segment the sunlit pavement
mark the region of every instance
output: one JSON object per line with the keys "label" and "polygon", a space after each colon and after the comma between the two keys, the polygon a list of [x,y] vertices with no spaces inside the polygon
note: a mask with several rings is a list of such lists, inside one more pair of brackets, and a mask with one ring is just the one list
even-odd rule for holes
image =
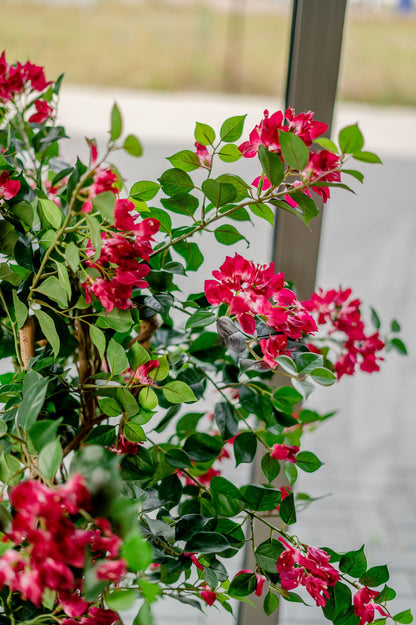
{"label": "sunlit pavement", "polygon": [[[297,488],[315,497],[332,494],[301,512],[295,530],[304,542],[345,551],[367,545],[368,566],[390,563],[390,585],[397,590],[398,598],[391,606],[395,613],[410,607],[416,610],[416,473],[415,376],[416,370],[415,341],[412,335],[416,306],[416,217],[415,194],[416,162],[416,112],[409,109],[381,108],[339,104],[336,114],[336,128],[358,121],[366,139],[365,149],[378,152],[385,165],[361,166],[367,177],[363,187],[354,181],[355,196],[339,189],[333,193],[331,204],[326,208],[319,267],[319,284],[323,286],[351,286],[358,297],[378,311],[387,332],[391,318],[400,320],[409,352],[408,358],[391,353],[381,373],[370,376],[364,373],[311,395],[310,406],[324,412],[339,408],[338,415],[304,437],[303,448],[314,451],[325,464],[316,474],[302,476]],[[61,117],[73,139],[63,151],[69,156],[79,149],[86,155],[83,136],[105,138],[113,101],[117,100],[124,117],[126,132],[137,133],[144,144],[145,155],[137,160],[118,153],[116,161],[128,181],[157,178],[169,164],[164,158],[181,149],[192,149],[195,120],[211,124],[218,129],[227,116],[247,113],[246,134],[260,120],[264,107],[275,111],[281,104],[269,98],[138,92],[65,87],[62,94]],[[177,604],[162,604],[159,614],[159,625],[186,623],[194,625],[217,622],[226,625],[232,622],[230,616],[209,607],[207,619]],[[292,604],[282,604],[280,625],[320,625],[327,622],[319,609]],[[269,261],[272,232],[258,223],[255,228],[245,232],[251,243],[248,251],[244,242],[238,250],[256,261]],[[204,274],[192,279],[192,287],[201,291],[203,281],[211,269],[219,265],[228,251],[208,241],[204,246],[210,265]],[[226,167],[249,178],[259,174],[254,158]]]}

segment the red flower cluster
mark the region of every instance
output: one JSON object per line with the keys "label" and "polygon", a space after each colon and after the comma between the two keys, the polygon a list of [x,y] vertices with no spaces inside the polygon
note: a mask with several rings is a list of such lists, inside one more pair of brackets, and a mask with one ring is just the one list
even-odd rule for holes
{"label": "red flower cluster", "polygon": [[[273,113],[269,118],[269,110],[264,110],[264,118],[252,131],[249,136],[249,140],[240,145],[239,148],[245,158],[253,158],[257,154],[260,144],[269,150],[280,154],[281,150],[279,140],[279,131],[292,132],[301,138],[308,147],[309,147],[316,138],[324,134],[328,127],[325,123],[313,120],[314,113],[310,111],[296,115],[293,108],[288,108],[285,112],[279,111]],[[282,123],[286,120],[286,124]]]}
{"label": "red flower cluster", "polygon": [[[279,135],[281,131],[292,132],[303,140],[306,146],[310,147],[315,139],[325,133],[328,127],[325,123],[313,120],[314,113],[310,111],[296,115],[293,108],[289,108],[284,112],[278,111],[270,116],[268,111],[264,110],[264,118],[252,131],[249,136],[249,140],[238,146],[243,156],[249,158],[255,157],[261,144],[271,152],[281,153]],[[308,163],[302,173],[302,179],[293,183],[294,188],[312,184],[317,181],[340,182],[340,171],[336,171],[339,166],[339,157],[325,149],[318,152],[310,152]],[[328,187],[314,187],[314,191],[321,196],[325,204],[330,195]],[[264,175],[262,189],[266,190],[271,187],[271,182]],[[288,194],[286,199],[290,205],[297,206],[295,200]],[[253,181],[253,185],[257,186],[260,180],[259,176]],[[302,188],[303,192],[310,196],[308,189]]]}
{"label": "red flower cluster", "polygon": [[0,174],[0,201],[3,199],[7,201],[16,196],[20,188],[20,182],[16,180],[11,180],[8,172],[3,170]]}
{"label": "red flower cluster", "polygon": [[[95,529],[80,529],[71,518],[82,510],[91,511],[91,499],[82,475],[74,474],[65,484],[53,489],[33,480],[22,482],[11,491],[10,498],[14,511],[11,529],[5,538],[15,544],[0,557],[0,587],[7,586],[14,592],[18,592],[37,606],[41,606],[43,594],[47,590],[56,591],[56,604],[69,618],[61,622],[67,625],[109,625],[117,619],[117,615],[109,610],[100,610],[82,598],[82,572],[86,562],[87,546],[91,551],[97,579],[117,583],[127,572],[125,560],[118,558],[122,540],[112,532],[108,520],[103,518],[94,520]],[[74,621],[89,611],[80,621]]]}
{"label": "red flower cluster", "polygon": [[317,606],[324,607],[329,596],[328,587],[335,586],[340,577],[338,571],[329,564],[330,557],[324,550],[314,547],[308,547],[306,555],[301,552],[299,548],[294,548],[283,539],[279,537],[279,541],[285,545],[285,549],[278,558],[276,567],[281,579],[281,587],[286,590],[292,590],[296,588],[300,585],[304,586],[307,591],[315,601]]}
{"label": "red flower cluster", "polygon": [[245,259],[236,253],[234,257],[227,257],[220,269],[213,272],[214,280],[206,280],[205,285],[205,294],[209,302],[215,306],[225,302],[229,307],[230,316],[235,316],[245,333],[254,334],[256,330],[256,316],[278,333],[269,338],[260,340],[259,344],[264,356],[264,360],[271,368],[276,366],[275,360],[281,353],[285,353],[287,345],[287,338],[298,339],[304,334],[309,334],[318,330],[313,318],[296,298],[295,294],[285,286],[283,273],[275,274],[274,264],[266,265],[256,264]]}
{"label": "red flower cluster", "polygon": [[206,169],[210,169],[212,161],[212,156],[209,152],[206,146],[200,144],[200,143],[196,142],[195,145],[196,149],[196,153],[200,162],[200,166],[206,168]]}
{"label": "red flower cluster", "polygon": [[[88,189],[88,198],[84,203],[82,209],[82,213],[89,213],[93,211],[92,199],[101,193],[107,192],[111,192],[115,195],[117,195],[119,191],[117,184],[118,176],[111,168],[97,168],[93,175],[93,182]],[[97,157],[96,146],[92,142],[91,147],[92,161],[94,162]]]}
{"label": "red flower cluster", "polygon": [[271,457],[277,460],[282,460],[287,462],[296,463],[296,455],[299,451],[299,446],[290,446],[283,444],[277,444],[279,443],[273,445],[272,450],[270,454]]}
{"label": "red flower cluster", "polygon": [[354,610],[355,615],[360,617],[359,625],[365,625],[368,623],[373,623],[375,612],[376,609],[383,617],[389,616],[388,612],[381,606],[374,603],[374,600],[380,593],[365,586],[356,592],[353,598]]}
{"label": "red flower cluster", "polygon": [[0,57],[0,102],[7,102],[13,99],[18,94],[23,92],[26,87],[30,84],[31,89],[40,92],[44,91],[51,83],[46,81],[43,68],[27,61],[23,66],[20,62],[15,65],[9,65],[6,60],[4,50]]}
{"label": "red flower cluster", "polygon": [[[160,223],[156,219],[150,218],[137,222],[131,212],[135,210],[134,204],[129,200],[117,199],[115,210],[115,228],[124,233],[102,234],[102,243],[101,254],[97,261],[87,261],[88,266],[97,270],[101,274],[97,278],[90,277],[81,285],[85,288],[87,302],[91,303],[92,299],[91,294],[95,295],[109,313],[114,307],[121,309],[132,307],[131,297],[133,287],[145,288],[149,284],[142,279],[149,273],[150,269],[148,265],[142,264],[140,260],[148,261],[152,250],[153,235],[159,230]],[[89,256],[93,256],[95,252],[91,242],[86,252]]]}
{"label": "red flower cluster", "polygon": [[[360,300],[351,298],[351,289],[333,289],[325,292],[321,289],[314,293],[311,298],[303,303],[306,309],[317,315],[318,326],[329,324],[328,337],[334,337],[334,344],[341,350],[334,364],[335,370],[338,378],[345,374],[352,375],[358,365],[361,370],[371,373],[379,370],[378,360],[383,360],[377,353],[384,349],[385,343],[381,340],[378,332],[371,334],[366,334],[364,325],[359,308]],[[313,351],[320,351],[319,348],[313,347]]]}

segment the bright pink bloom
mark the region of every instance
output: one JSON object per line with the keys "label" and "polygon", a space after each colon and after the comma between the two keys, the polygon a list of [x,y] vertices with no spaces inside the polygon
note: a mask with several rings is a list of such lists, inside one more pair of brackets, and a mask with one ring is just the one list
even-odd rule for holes
{"label": "bright pink bloom", "polygon": [[120,434],[118,438],[117,445],[115,448],[114,446],[109,450],[117,454],[130,454],[134,455],[137,454],[139,447],[138,443],[131,442],[126,439],[125,435]]}
{"label": "bright pink bloom", "polygon": [[8,172],[3,170],[0,174],[0,201],[2,198],[7,201],[16,196],[20,188],[20,181],[15,180],[11,180]]}
{"label": "bright pink bloom", "polygon": [[107,560],[102,562],[98,565],[96,569],[96,573],[97,579],[103,580],[107,580],[112,581],[117,583],[126,575],[127,571],[126,561],[123,558],[118,560]]}
{"label": "bright pink bloom", "polygon": [[215,602],[217,598],[217,594],[213,591],[207,588],[200,593],[201,598],[210,606],[212,606],[214,602]]}
{"label": "bright pink bloom", "polygon": [[88,617],[95,619],[90,621],[91,625],[113,625],[119,618],[118,614],[112,610],[108,609],[104,609],[93,606],[91,606],[88,612]]}
{"label": "bright pink bloom", "polygon": [[204,567],[199,561],[195,554],[196,553],[184,552],[184,556],[189,557],[193,563],[199,570],[203,570],[204,568]]}
{"label": "bright pink bloom", "polygon": [[384,617],[388,616],[387,611],[382,606],[375,604],[373,600],[378,596],[379,592],[365,586],[356,592],[353,598],[354,610],[355,614],[360,617],[359,625],[365,625],[368,623],[372,623],[374,619],[374,611],[376,610]]}
{"label": "bright pink bloom", "polygon": [[199,159],[201,167],[208,169],[211,167],[212,157],[212,156],[209,152],[206,146],[201,145],[200,143],[196,142],[195,145],[196,149],[196,153]]}
{"label": "bright pink bloom", "polygon": [[296,463],[296,455],[299,451],[299,446],[290,446],[283,444],[279,444],[277,443],[273,445],[272,450],[270,454],[271,457],[277,460],[282,460],[287,462]]}
{"label": "bright pink bloom", "polygon": [[53,113],[53,109],[46,101],[37,99],[34,103],[36,108],[36,113],[32,114],[28,121],[31,123],[35,123],[40,124],[50,118],[52,113]]}
{"label": "bright pink bloom", "polygon": [[254,571],[249,569],[244,569],[235,574],[237,576],[244,573],[256,575],[256,585],[255,594],[256,596],[260,596],[262,595],[264,583],[268,580],[265,576],[258,573],[254,573]]}
{"label": "bright pink bloom", "polygon": [[138,366],[132,377],[134,382],[135,383],[145,385],[155,385],[155,382],[149,377],[149,373],[154,370],[158,368],[160,364],[158,359],[153,359],[142,364]]}
{"label": "bright pink bloom", "polygon": [[80,596],[79,591],[74,591],[70,592],[66,591],[59,591],[58,596],[58,601],[63,610],[68,616],[76,618],[80,616],[85,613],[88,608],[89,604]]}

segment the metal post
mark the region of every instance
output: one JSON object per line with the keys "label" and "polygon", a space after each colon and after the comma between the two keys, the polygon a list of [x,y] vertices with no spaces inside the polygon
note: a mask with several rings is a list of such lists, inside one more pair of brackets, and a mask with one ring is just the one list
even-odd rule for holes
{"label": "metal post", "polygon": [[[347,0],[294,0],[293,8],[291,40],[289,54],[286,105],[294,107],[297,112],[311,110],[315,111],[315,118],[328,124],[330,134],[339,68],[343,27]],[[273,258],[277,271],[284,271],[290,279],[295,282],[298,297],[305,300],[314,291],[321,226],[322,205],[320,205],[321,216],[312,221],[311,230],[290,214],[281,212],[276,221],[274,240]],[[276,613],[267,618],[261,609],[262,598],[254,597],[255,609],[247,604],[241,604],[238,619],[238,625],[265,625],[278,622]],[[263,481],[259,455],[253,462],[252,482]],[[266,526],[257,523],[257,544],[267,539],[268,534]],[[255,569],[257,564],[247,549],[244,568]]]}

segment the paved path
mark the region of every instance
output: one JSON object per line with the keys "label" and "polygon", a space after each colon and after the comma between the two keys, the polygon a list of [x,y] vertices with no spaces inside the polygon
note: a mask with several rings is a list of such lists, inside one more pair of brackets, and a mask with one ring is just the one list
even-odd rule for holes
{"label": "paved path", "polygon": [[[366,148],[380,153],[385,166],[365,166],[366,183],[353,195],[337,191],[326,211],[319,269],[319,283],[323,286],[352,286],[356,294],[378,310],[386,328],[393,317],[400,319],[410,355],[405,359],[393,353],[381,373],[371,376],[363,374],[312,396],[310,404],[323,410],[339,408],[339,415],[305,438],[304,446],[316,453],[325,464],[318,473],[302,478],[298,487],[314,496],[334,493],[300,513],[296,532],[308,543],[331,546],[342,551],[360,547],[364,541],[368,548],[368,558],[372,566],[390,562],[391,584],[398,592],[396,611],[410,607],[416,611],[416,461],[415,382],[416,360],[413,330],[416,306],[416,214],[414,184],[416,173],[416,112],[406,109],[375,109],[363,106],[343,105],[338,107],[336,127],[359,121],[366,137]],[[247,131],[259,120],[264,108],[276,109],[279,105],[270,98],[177,94],[136,93],[127,91],[89,90],[67,87],[62,96],[62,116],[75,140],[65,150],[80,149],[82,134],[104,136],[113,99],[117,99],[126,120],[126,128],[143,138],[145,156],[138,161],[122,156],[118,163],[131,180],[157,177],[167,165],[162,158],[180,149],[192,147],[195,119],[218,127],[227,116],[248,112]],[[319,610],[283,603],[280,625],[322,625],[326,622]],[[175,624],[204,625],[207,621],[201,616],[169,604],[161,605],[159,625]],[[257,227],[250,235],[252,242],[247,257],[267,262],[270,252],[270,234]],[[211,607],[207,623],[231,624],[232,619]],[[208,247],[214,265],[218,257],[215,247]],[[247,176],[255,162],[245,161]]]}

